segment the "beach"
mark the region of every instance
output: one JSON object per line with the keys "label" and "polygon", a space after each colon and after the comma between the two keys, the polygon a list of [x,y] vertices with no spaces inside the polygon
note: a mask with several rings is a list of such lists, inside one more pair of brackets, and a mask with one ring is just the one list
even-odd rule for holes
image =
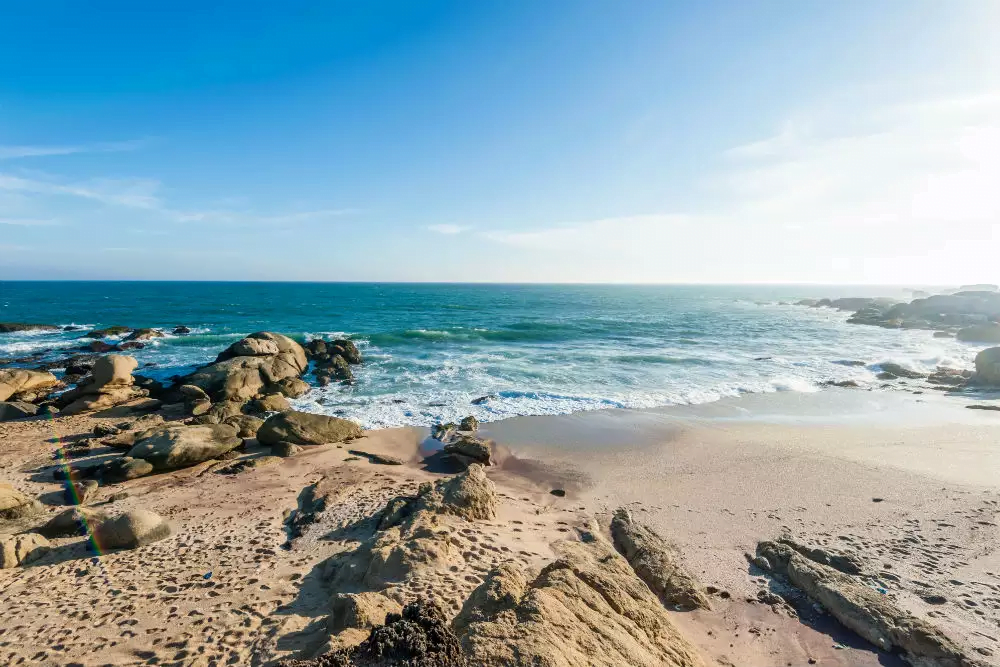
{"label": "beach", "polygon": [[[484,425],[482,433],[496,441],[499,463],[488,472],[501,499],[496,518],[476,528],[461,568],[405,582],[405,595],[438,598],[453,614],[490,568],[510,557],[536,569],[555,558],[551,543],[592,518],[605,523],[616,508],[624,507],[677,546],[689,571],[711,592],[711,610],[667,612],[708,665],[893,664],[892,659],[824,616],[800,620],[757,601],[758,592],[775,584],[745,559],[757,543],[786,532],[803,541],[849,549],[881,574],[886,590],[903,608],[929,620],[983,659],[997,654],[1000,616],[1000,554],[996,516],[1000,508],[997,438],[1000,416],[968,410],[953,398],[896,393],[872,397],[848,391],[799,397],[761,396],[698,408],[594,412],[558,417],[526,417]],[[54,551],[26,567],[0,571],[0,580],[10,622],[0,637],[4,664],[62,665],[145,664],[271,664],[284,657],[305,657],[332,647],[326,620],[333,592],[323,564],[357,542],[344,527],[377,513],[390,498],[446,476],[426,469],[427,429],[404,428],[370,431],[349,446],[325,446],[237,475],[219,475],[214,461],[101,489],[97,504],[124,490],[128,496],[110,503],[118,511],[141,505],[167,518],[175,527],[172,537],[141,548],[94,557],[80,538],[53,539]],[[66,442],[90,434],[96,424],[122,417],[77,416],[0,424],[3,447],[0,475],[33,496],[59,494],[60,485],[32,472],[51,464],[54,437]],[[327,511],[289,544],[288,515],[302,508],[304,491],[317,483],[329,485]],[[347,448],[396,455],[405,465],[378,465],[350,453]],[[332,643],[359,641],[363,630],[347,630]],[[260,457],[266,449],[250,445],[245,456]]]}

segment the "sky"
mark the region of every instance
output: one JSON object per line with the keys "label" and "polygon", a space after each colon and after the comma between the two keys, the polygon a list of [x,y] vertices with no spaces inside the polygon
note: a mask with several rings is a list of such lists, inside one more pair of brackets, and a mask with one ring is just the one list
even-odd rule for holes
{"label": "sky", "polygon": [[960,284],[1000,281],[1000,5],[991,0],[770,1],[520,0],[469,2],[61,2],[0,3],[0,279],[114,279],[370,281]]}

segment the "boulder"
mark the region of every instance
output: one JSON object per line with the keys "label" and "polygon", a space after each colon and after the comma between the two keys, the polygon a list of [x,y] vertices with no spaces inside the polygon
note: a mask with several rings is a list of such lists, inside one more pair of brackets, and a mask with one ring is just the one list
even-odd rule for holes
{"label": "boulder", "polygon": [[363,361],[361,353],[353,341],[346,339],[337,339],[327,346],[331,355],[338,355],[344,358],[350,364],[359,364]]}
{"label": "boulder", "polygon": [[296,379],[309,367],[304,350],[293,340],[281,335],[268,332],[259,332],[235,343],[218,355],[216,362],[199,369],[187,378],[187,383],[200,387],[216,401],[226,400],[244,402],[261,393],[270,393],[281,390],[275,385],[286,379]]}
{"label": "boulder", "polygon": [[887,596],[870,587],[860,580],[826,565],[815,562],[790,546],[779,542],[760,542],[757,547],[757,562],[766,563],[774,573],[787,577],[790,583],[801,590],[845,626],[885,652],[902,651],[910,664],[928,667],[970,667],[975,663],[956,645],[935,627],[899,607]]}
{"label": "boulder", "polygon": [[912,370],[894,362],[886,362],[880,364],[883,373],[890,373],[892,376],[913,379],[924,378],[927,374]]}
{"label": "boulder", "polygon": [[1000,347],[992,347],[983,350],[978,353],[975,359],[975,373],[972,379],[975,383],[990,386],[1000,386]]}
{"label": "boulder", "polygon": [[269,417],[257,432],[258,441],[265,445],[272,445],[282,441],[300,445],[317,445],[341,442],[348,439],[360,437],[362,433],[360,426],[353,422],[339,418],[289,410]]}
{"label": "boulder", "polygon": [[277,355],[280,351],[276,342],[272,340],[248,337],[231,345],[228,351],[232,356],[260,356]]}
{"label": "boulder", "polygon": [[277,464],[281,462],[281,457],[270,455],[267,455],[258,457],[240,460],[216,470],[217,474],[224,474],[231,475]]}
{"label": "boulder", "polygon": [[87,391],[90,385],[85,386],[87,387],[75,389],[65,393],[60,398],[64,401],[74,399],[69,403],[64,405],[61,410],[62,415],[73,415],[85,412],[102,410],[148,397],[146,391],[132,386],[113,385],[101,388],[95,392]]}
{"label": "boulder", "polygon": [[99,340],[95,340],[80,349],[102,354],[115,351],[119,349],[117,346],[109,344]]}
{"label": "boulder", "polygon": [[291,457],[303,451],[302,447],[293,443],[283,441],[273,444],[271,447],[271,454],[282,457]]}
{"label": "boulder", "polygon": [[134,357],[123,355],[112,354],[97,359],[92,368],[92,377],[91,386],[95,389],[111,386],[127,386],[133,384],[132,372],[138,367],[138,362]]}
{"label": "boulder", "polygon": [[188,384],[180,386],[177,391],[181,394],[185,401],[192,401],[202,399],[211,401],[209,395],[199,386]]}
{"label": "boulder", "polygon": [[331,357],[327,360],[319,363],[316,368],[315,373],[318,382],[322,387],[329,383],[331,379],[347,382],[353,380],[353,374],[348,363],[343,357],[338,355]]}
{"label": "boulder", "polygon": [[38,412],[39,408],[34,404],[22,401],[18,401],[10,402],[0,401],[0,422],[25,418],[33,416]]}
{"label": "boulder", "polygon": [[111,336],[115,336],[127,333],[133,330],[129,327],[117,325],[116,326],[112,326],[102,329],[96,329],[84,334],[84,337],[91,338],[105,338]]}
{"label": "boulder", "polygon": [[264,420],[254,416],[241,414],[226,418],[222,423],[233,426],[237,431],[237,436],[244,438],[255,438],[258,430],[263,425]]}
{"label": "boulder", "polygon": [[41,504],[36,500],[22,493],[9,484],[4,482],[0,482],[0,519],[7,520],[17,519],[29,516],[39,513],[42,509]]}
{"label": "boulder", "polygon": [[479,422],[475,416],[470,415],[462,419],[459,425],[459,430],[465,431],[474,432],[478,430]]}
{"label": "boulder", "polygon": [[97,509],[77,506],[63,511],[57,514],[37,531],[46,537],[51,538],[87,535],[110,517],[107,513]]}
{"label": "boulder", "polygon": [[646,526],[636,523],[627,509],[621,508],[616,511],[611,524],[611,532],[613,543],[618,552],[623,555],[635,572],[666,605],[686,609],[711,609],[710,602],[702,587],[683,565],[678,550]]}
{"label": "boulder", "polygon": [[124,338],[125,341],[141,341],[164,337],[166,335],[163,332],[156,329],[148,328],[141,328],[133,331]]}
{"label": "boulder", "polygon": [[183,325],[179,325],[174,328],[172,332],[175,335],[186,335],[191,333],[191,329],[188,327]]}
{"label": "boulder", "polygon": [[96,475],[105,483],[119,483],[148,475],[154,472],[154,466],[146,460],[126,456],[103,462],[96,471]]}
{"label": "boulder", "polygon": [[66,481],[63,493],[63,500],[65,505],[84,505],[96,495],[99,485],[97,481],[89,479],[80,481]]}
{"label": "boulder", "polygon": [[215,458],[242,445],[242,439],[237,437],[235,427],[228,425],[167,426],[147,431],[137,436],[135,444],[128,452],[129,457],[148,461],[157,470],[167,470],[189,466]]}
{"label": "boulder", "polygon": [[985,324],[976,325],[960,329],[956,334],[956,339],[960,341],[984,343],[1000,343],[1000,324],[989,323]]}
{"label": "boulder", "polygon": [[309,384],[297,377],[281,379],[272,385],[280,393],[289,398],[297,398],[304,395],[309,392],[311,388]]}
{"label": "boulder", "polygon": [[261,398],[254,401],[252,405],[253,410],[260,413],[273,412],[283,412],[291,410],[291,406],[286,397],[280,393],[274,393],[265,395]]}
{"label": "boulder", "polygon": [[39,371],[23,369],[1,369],[0,374],[0,401],[6,401],[14,395],[41,390],[56,386],[59,381],[52,373],[45,371]]}
{"label": "boulder", "polygon": [[492,453],[490,444],[486,441],[472,436],[464,435],[454,441],[446,444],[442,450],[446,456],[451,458],[466,466],[472,463],[476,463],[486,466],[492,465]]}
{"label": "boulder", "polygon": [[101,548],[111,549],[124,548],[131,549],[164,539],[170,535],[172,531],[169,525],[162,517],[148,510],[136,509],[104,522],[99,525],[94,532],[94,537]]}
{"label": "boulder", "polygon": [[497,495],[495,485],[486,475],[483,466],[476,464],[471,464],[467,471],[448,479],[437,482],[432,488],[422,487],[417,503],[417,509],[427,509],[447,514],[451,514],[469,520],[490,520],[496,517]]}
{"label": "boulder", "polygon": [[11,568],[29,563],[45,555],[51,548],[49,541],[42,535],[35,533],[23,533],[0,537],[0,569]]}

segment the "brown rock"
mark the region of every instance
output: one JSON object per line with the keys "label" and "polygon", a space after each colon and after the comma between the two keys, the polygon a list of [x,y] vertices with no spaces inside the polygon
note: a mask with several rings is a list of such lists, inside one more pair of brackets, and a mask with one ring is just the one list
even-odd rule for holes
{"label": "brown rock", "polygon": [[21,534],[4,536],[0,537],[0,569],[6,569],[29,563],[45,555],[51,548],[47,539],[42,535],[35,533],[23,533]]}
{"label": "brown rock", "polygon": [[145,432],[137,436],[135,445],[129,450],[128,457],[147,460],[158,471],[190,466],[216,457],[241,445],[243,440],[236,436],[236,429],[229,425],[219,424],[213,425],[179,426],[167,426]]}
{"label": "brown rock", "polygon": [[58,384],[58,380],[53,374],[46,371],[38,371],[22,369],[0,369],[0,401],[6,401],[13,395],[49,388]]}
{"label": "brown rock", "polygon": [[328,620],[329,628],[332,632],[336,633],[348,628],[369,628],[385,624],[387,614],[399,614],[402,610],[402,606],[397,602],[377,592],[363,592],[359,593],[335,593],[331,600],[331,606],[332,612]]}
{"label": "brown rock", "polygon": [[93,533],[98,543],[103,548],[115,549],[120,548],[134,548],[167,538],[172,532],[170,526],[162,517],[148,510],[136,509],[101,523]]}
{"label": "brown rock", "polygon": [[22,493],[9,484],[4,482],[0,482],[0,519],[7,520],[11,520],[29,516],[39,513],[42,509],[41,504],[36,500]]}
{"label": "brown rock", "polygon": [[289,442],[300,445],[316,445],[341,442],[348,439],[360,437],[362,433],[360,426],[353,422],[338,418],[289,410],[269,417],[256,433],[260,444],[271,445],[280,442]]}

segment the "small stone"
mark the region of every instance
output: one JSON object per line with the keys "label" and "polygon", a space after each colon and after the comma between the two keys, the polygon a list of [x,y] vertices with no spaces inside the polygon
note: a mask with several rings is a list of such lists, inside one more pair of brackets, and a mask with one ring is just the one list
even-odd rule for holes
{"label": "small stone", "polygon": [[558,497],[565,497],[566,495],[566,491],[562,489],[558,488],[556,489],[552,489],[550,492],[551,495]]}

